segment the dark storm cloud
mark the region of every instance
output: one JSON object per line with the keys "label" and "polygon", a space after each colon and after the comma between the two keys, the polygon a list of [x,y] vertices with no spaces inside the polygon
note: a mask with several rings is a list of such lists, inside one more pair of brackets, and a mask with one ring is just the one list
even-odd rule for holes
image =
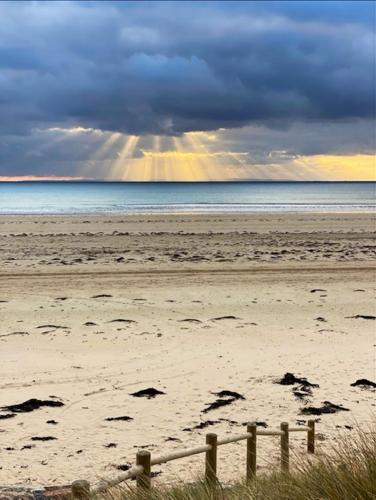
{"label": "dark storm cloud", "polygon": [[186,131],[239,127],[252,124],[283,128],[297,121],[339,121],[371,118],[374,114],[375,57],[373,25],[374,4],[366,2],[163,2],[55,2],[1,2],[0,7],[0,134],[28,134],[32,129],[59,126],[80,126],[137,134],[179,134]]}

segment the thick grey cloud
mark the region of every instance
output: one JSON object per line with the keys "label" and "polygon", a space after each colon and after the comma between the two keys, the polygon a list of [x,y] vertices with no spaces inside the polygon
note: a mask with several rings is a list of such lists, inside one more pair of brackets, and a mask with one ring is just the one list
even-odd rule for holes
{"label": "thick grey cloud", "polygon": [[120,2],[1,2],[0,7],[0,132],[10,134],[28,134],[32,129],[59,126],[81,126],[141,135],[150,133],[176,135],[188,131],[240,127],[250,124],[285,127],[296,121],[337,121],[372,118],[374,114],[375,57],[373,23],[374,4],[367,2]]}
{"label": "thick grey cloud", "polygon": [[[160,143],[173,146],[173,138],[185,132],[226,129],[217,133],[222,150],[246,152],[251,163],[268,166],[300,155],[372,153],[375,149],[375,4],[370,2],[71,2],[0,2],[0,175],[75,175],[83,172],[90,176],[103,177],[117,158],[124,138],[120,138],[104,151],[103,145],[114,131],[142,136],[132,157],[142,158],[142,149],[153,148],[152,134],[166,136]],[[71,127],[84,127],[90,130],[75,134],[62,130]]]}

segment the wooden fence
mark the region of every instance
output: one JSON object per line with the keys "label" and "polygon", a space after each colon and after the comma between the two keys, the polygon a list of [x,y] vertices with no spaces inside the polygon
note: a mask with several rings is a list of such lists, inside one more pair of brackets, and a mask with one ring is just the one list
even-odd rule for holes
{"label": "wooden fence", "polygon": [[154,458],[149,451],[143,450],[136,453],[136,465],[124,473],[110,480],[103,480],[91,488],[89,482],[85,480],[80,480],[72,482],[72,495],[74,499],[86,500],[109,489],[127,480],[136,478],[138,489],[147,490],[151,488],[151,467],[189,456],[205,453],[205,480],[210,484],[215,484],[217,480],[217,450],[218,446],[245,440],[247,444],[246,453],[246,481],[252,480],[256,476],[257,442],[257,436],[280,436],[281,464],[281,471],[288,474],[289,468],[289,434],[296,432],[307,432],[307,453],[315,453],[315,420],[309,420],[307,426],[289,427],[289,424],[284,422],[280,424],[280,430],[264,430],[258,429],[255,423],[248,424],[246,433],[228,438],[218,439],[217,434],[212,433],[206,434],[206,445],[198,447],[174,452]]}

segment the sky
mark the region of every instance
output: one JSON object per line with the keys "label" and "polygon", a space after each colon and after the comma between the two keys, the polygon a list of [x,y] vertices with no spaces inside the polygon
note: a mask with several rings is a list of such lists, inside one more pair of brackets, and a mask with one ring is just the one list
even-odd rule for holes
{"label": "sky", "polygon": [[358,1],[286,2],[265,1],[251,2],[180,1],[170,2],[112,2],[108,1],[32,2],[4,2],[0,3],[0,180],[57,179],[97,179],[135,181],[171,180],[176,181],[241,180],[375,180],[375,90],[376,86],[375,3]]}

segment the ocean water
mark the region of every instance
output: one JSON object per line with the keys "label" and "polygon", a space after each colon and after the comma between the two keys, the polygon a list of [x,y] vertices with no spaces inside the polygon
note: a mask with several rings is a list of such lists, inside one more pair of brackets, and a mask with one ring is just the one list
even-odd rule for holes
{"label": "ocean water", "polygon": [[285,212],[328,211],[346,212],[351,211],[374,211],[376,207],[376,183],[366,182],[223,182],[197,183],[128,183],[106,182],[0,182],[0,214],[54,214],[99,213],[211,212]]}

